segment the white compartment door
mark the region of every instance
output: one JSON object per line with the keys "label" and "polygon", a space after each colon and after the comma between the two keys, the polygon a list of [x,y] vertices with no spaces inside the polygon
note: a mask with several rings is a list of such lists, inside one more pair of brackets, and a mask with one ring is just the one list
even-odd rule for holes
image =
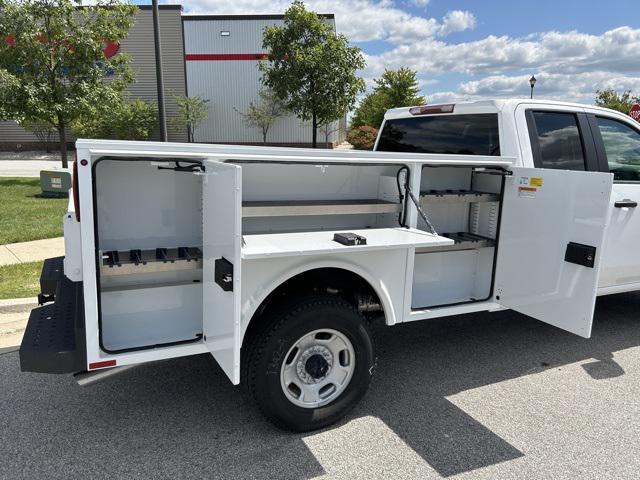
{"label": "white compartment door", "polygon": [[203,178],[203,206],[202,210],[203,226],[203,340],[218,363],[234,384],[238,384],[240,380],[240,336],[241,240],[241,204],[242,200],[241,181],[241,168],[236,165],[222,163],[212,160],[206,160]]}
{"label": "white compartment door", "polygon": [[523,168],[514,168],[512,176],[506,177],[497,258],[494,296],[497,302],[504,306],[583,337],[590,338],[605,227],[607,223],[612,182],[612,175],[605,173]]}

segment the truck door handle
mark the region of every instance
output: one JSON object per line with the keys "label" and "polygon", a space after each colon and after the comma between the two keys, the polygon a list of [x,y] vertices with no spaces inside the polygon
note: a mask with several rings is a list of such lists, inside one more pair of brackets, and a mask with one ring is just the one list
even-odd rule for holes
{"label": "truck door handle", "polygon": [[637,207],[638,203],[635,201],[628,199],[622,199],[624,200],[614,202],[614,206],[617,208],[633,208]]}

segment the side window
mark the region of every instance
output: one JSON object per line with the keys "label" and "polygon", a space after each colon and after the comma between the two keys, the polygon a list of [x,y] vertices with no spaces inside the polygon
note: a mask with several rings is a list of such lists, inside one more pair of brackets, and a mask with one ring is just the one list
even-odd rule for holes
{"label": "side window", "polygon": [[640,133],[636,130],[622,122],[608,118],[600,117],[596,117],[598,126],[601,134],[608,163],[610,172],[614,174],[614,180],[627,181],[640,181]]}
{"label": "side window", "polygon": [[533,146],[536,167],[541,168],[572,170],[585,170],[585,157],[582,139],[576,115],[572,113],[558,112],[549,112],[533,111],[532,116],[534,127],[531,137]]}

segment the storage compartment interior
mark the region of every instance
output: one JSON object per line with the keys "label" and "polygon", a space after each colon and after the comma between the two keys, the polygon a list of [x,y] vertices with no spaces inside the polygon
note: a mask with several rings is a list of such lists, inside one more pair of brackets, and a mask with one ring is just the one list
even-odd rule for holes
{"label": "storage compartment interior", "polygon": [[402,211],[395,177],[401,165],[370,165],[364,164],[352,165],[340,164],[242,163],[243,193],[243,235],[257,234],[398,227],[398,214]]}
{"label": "storage compartment interior", "polygon": [[198,341],[202,338],[202,178],[188,170],[196,164],[180,162],[187,171],[174,170],[175,162],[158,163],[147,160],[121,159],[101,159],[94,164],[95,195],[100,297],[100,333],[102,346],[106,351],[115,352]]}
{"label": "storage compartment interior", "polygon": [[[419,202],[421,208],[439,235],[453,239],[454,245],[436,249],[416,249],[412,296],[412,308],[417,309],[483,300],[490,296],[499,217],[502,182],[501,170],[472,167],[439,167],[425,166],[422,170]],[[428,230],[426,223],[419,215],[418,229]]]}

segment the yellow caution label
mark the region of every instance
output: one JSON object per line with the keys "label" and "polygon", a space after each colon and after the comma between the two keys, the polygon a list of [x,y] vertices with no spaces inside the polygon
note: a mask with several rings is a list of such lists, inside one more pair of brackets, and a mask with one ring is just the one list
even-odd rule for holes
{"label": "yellow caution label", "polygon": [[529,184],[532,186],[537,187],[541,187],[543,184],[543,178],[541,177],[531,177],[530,180]]}

